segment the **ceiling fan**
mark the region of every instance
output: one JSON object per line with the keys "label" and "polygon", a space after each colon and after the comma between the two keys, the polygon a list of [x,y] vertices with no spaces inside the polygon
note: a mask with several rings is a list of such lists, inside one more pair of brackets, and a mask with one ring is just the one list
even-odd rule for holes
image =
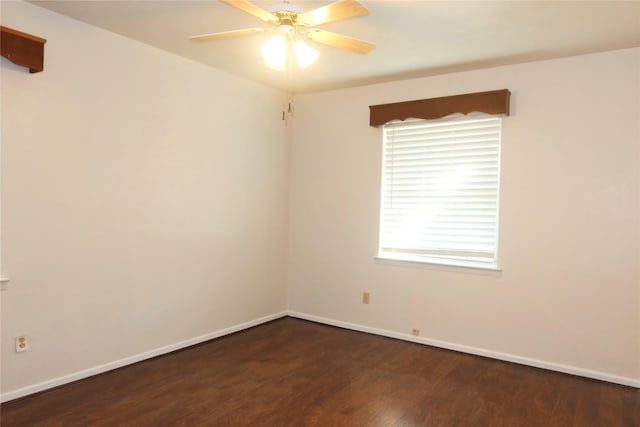
{"label": "ceiling fan", "polygon": [[282,71],[286,68],[288,52],[292,50],[301,68],[305,68],[315,61],[319,54],[317,50],[305,43],[305,39],[360,54],[367,54],[374,48],[374,44],[339,34],[316,28],[320,25],[368,14],[368,10],[356,0],[340,0],[322,7],[305,12],[299,6],[291,4],[287,0],[264,9],[247,0],[221,0],[225,3],[260,19],[270,25],[266,28],[258,27],[192,36],[188,39],[195,41],[207,41],[270,32],[277,33],[274,37],[262,45],[261,53],[269,67]]}

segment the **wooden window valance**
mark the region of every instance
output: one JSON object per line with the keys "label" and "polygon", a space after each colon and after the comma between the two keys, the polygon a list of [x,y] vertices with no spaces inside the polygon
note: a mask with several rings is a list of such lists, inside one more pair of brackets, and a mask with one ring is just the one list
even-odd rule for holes
{"label": "wooden window valance", "polygon": [[17,65],[27,67],[31,73],[43,71],[45,39],[15,30],[4,26],[0,26],[0,32],[1,36],[0,40],[1,52],[1,56],[6,58]]}
{"label": "wooden window valance", "polygon": [[404,120],[408,118],[427,119],[438,119],[456,113],[484,112],[490,114],[502,114],[509,115],[510,91],[506,89],[435,98],[369,106],[370,110],[370,126],[377,127],[393,120]]}

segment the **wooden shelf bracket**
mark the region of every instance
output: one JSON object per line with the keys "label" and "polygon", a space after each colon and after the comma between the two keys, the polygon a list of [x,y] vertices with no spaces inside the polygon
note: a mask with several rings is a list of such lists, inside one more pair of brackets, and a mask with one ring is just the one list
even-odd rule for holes
{"label": "wooden shelf bracket", "polygon": [[27,67],[30,73],[35,73],[43,71],[44,55],[44,46],[46,39],[41,38],[6,27],[0,25],[1,39],[0,37],[1,56],[6,58],[17,65]]}

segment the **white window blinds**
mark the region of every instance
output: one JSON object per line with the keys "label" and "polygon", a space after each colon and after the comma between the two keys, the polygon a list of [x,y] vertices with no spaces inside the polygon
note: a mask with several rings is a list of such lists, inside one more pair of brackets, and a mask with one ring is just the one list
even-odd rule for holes
{"label": "white window blinds", "polygon": [[386,258],[469,266],[496,267],[498,224],[501,117],[465,118],[454,120],[418,120],[384,125],[383,164],[379,257]]}

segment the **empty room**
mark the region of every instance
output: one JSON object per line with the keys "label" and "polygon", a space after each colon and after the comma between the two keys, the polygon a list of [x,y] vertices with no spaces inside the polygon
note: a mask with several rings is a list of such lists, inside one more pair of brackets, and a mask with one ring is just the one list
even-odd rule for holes
{"label": "empty room", "polygon": [[640,1],[394,1],[390,0],[58,1],[1,0],[2,58],[0,64],[0,275],[1,297],[0,410],[2,426],[639,426],[640,417]]}

